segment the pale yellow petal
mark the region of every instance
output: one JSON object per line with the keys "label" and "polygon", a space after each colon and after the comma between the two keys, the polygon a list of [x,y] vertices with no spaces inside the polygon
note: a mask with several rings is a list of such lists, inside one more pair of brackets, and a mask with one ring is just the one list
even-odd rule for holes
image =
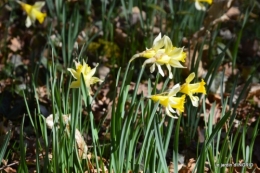
{"label": "pale yellow petal", "polygon": [[95,74],[96,70],[96,68],[98,65],[97,63],[97,66],[89,71],[87,75],[90,77],[91,77]]}
{"label": "pale yellow petal", "polygon": [[200,86],[200,84],[199,83],[195,83],[193,84],[189,84],[189,87],[192,93],[196,93],[195,92]]}
{"label": "pale yellow petal", "polygon": [[189,95],[190,98],[193,106],[196,107],[198,107],[199,97],[191,95]]}
{"label": "pale yellow petal", "polygon": [[156,51],[164,46],[164,38],[165,37],[161,38],[161,32],[155,39],[153,43],[152,49],[154,49]]}
{"label": "pale yellow petal", "polygon": [[168,96],[175,96],[180,90],[181,89],[180,84],[177,84],[173,86],[169,92]]}
{"label": "pale yellow petal", "polygon": [[[178,117],[177,116],[173,116],[170,109],[173,109],[171,107],[168,107],[168,108],[167,107],[165,111],[166,111],[166,114],[171,117],[171,118],[178,119]],[[173,113],[177,113],[175,110]],[[169,108],[170,108],[170,109]]]}
{"label": "pale yellow petal", "polygon": [[167,108],[170,112],[175,113],[177,112],[169,105]]}
{"label": "pale yellow petal", "polygon": [[145,60],[143,64],[144,67],[147,63],[148,64],[156,62],[156,59],[155,58],[150,58],[146,60]]}
{"label": "pale yellow petal", "polygon": [[168,70],[169,74],[169,78],[172,79],[173,77],[173,75],[171,70],[171,66],[168,64],[166,66]]}
{"label": "pale yellow petal", "polygon": [[75,79],[80,79],[80,74],[82,74],[75,71],[75,70],[71,68],[67,68],[67,69],[72,75]]}
{"label": "pale yellow petal", "polygon": [[41,11],[41,9],[45,4],[45,2],[43,1],[37,1],[39,2],[35,2],[35,5],[34,3],[33,8],[39,11]]}
{"label": "pale yellow petal", "polygon": [[79,88],[81,84],[80,80],[76,80],[78,81],[73,81],[70,86],[70,88]]}
{"label": "pale yellow petal", "polygon": [[[26,19],[26,23],[25,24],[28,29],[32,24],[33,22],[34,24],[35,20],[31,19],[29,15],[28,15]],[[32,20],[33,20],[33,21],[32,22]]]}
{"label": "pale yellow petal", "polygon": [[203,4],[198,1],[200,0],[196,0],[195,2],[195,6],[197,10],[200,10],[205,11],[206,9],[206,8]]}
{"label": "pale yellow petal", "polygon": [[94,84],[98,82],[104,82],[102,80],[96,77],[91,77],[90,81],[90,85]]}
{"label": "pale yellow petal", "polygon": [[157,64],[156,64],[158,68],[159,73],[164,77],[164,73],[161,67],[161,65]]}
{"label": "pale yellow petal", "polygon": [[171,59],[169,63],[172,67],[179,68],[187,68],[185,67],[177,60]]}
{"label": "pale yellow petal", "polygon": [[152,74],[155,70],[155,63],[152,63],[154,64],[150,67],[150,71]]}
{"label": "pale yellow petal", "polygon": [[186,83],[189,84],[195,77],[195,73],[194,72],[190,74],[186,79]]}
{"label": "pale yellow petal", "polygon": [[161,33],[159,33],[157,37],[154,39],[153,44],[154,45],[156,45],[159,40],[161,40]]}
{"label": "pale yellow petal", "polygon": [[165,52],[167,54],[171,51],[173,46],[172,47],[172,42],[168,36],[164,36],[164,40]]}
{"label": "pale yellow petal", "polygon": [[75,65],[76,69],[78,69],[82,67],[82,65],[78,62],[74,60]]}
{"label": "pale yellow petal", "polygon": [[157,37],[156,36],[153,42],[153,45],[155,45],[158,41],[162,39],[162,34],[160,32]]}
{"label": "pale yellow petal", "polygon": [[179,60],[183,57],[181,57],[183,50],[183,48],[175,48],[171,49],[171,51],[169,52],[169,56],[174,59]]}
{"label": "pale yellow petal", "polygon": [[161,64],[159,65],[169,64],[170,60],[171,60],[170,57],[166,54],[155,54],[157,55],[156,58],[156,63]]}

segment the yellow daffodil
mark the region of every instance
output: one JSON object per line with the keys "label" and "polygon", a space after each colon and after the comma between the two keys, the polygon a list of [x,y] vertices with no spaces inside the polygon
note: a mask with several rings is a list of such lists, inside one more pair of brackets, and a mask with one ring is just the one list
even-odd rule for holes
{"label": "yellow daffodil", "polygon": [[161,33],[154,39],[152,48],[148,49],[147,50],[135,55],[131,58],[130,62],[136,58],[140,57],[149,58],[143,63],[145,64],[143,65],[152,63],[152,65],[150,68],[150,73],[154,72],[155,68],[155,66],[157,66],[160,74],[164,77],[164,73],[161,67],[161,65],[166,65],[167,68],[169,72],[169,78],[172,79],[173,77],[171,70],[171,67],[181,68],[185,68],[180,62],[180,61],[185,62],[186,54],[187,53],[183,52],[183,48],[179,48],[173,47],[172,43],[169,37],[164,35],[165,36],[161,37]]}
{"label": "yellow daffodil", "polygon": [[201,10],[205,11],[206,9],[206,7],[200,2],[205,2],[209,4],[212,4],[212,0],[195,0],[195,6],[197,10]]}
{"label": "yellow daffodil", "polygon": [[90,94],[92,94],[92,91],[90,85],[92,85],[98,82],[103,82],[103,81],[96,77],[93,77],[96,71],[96,67],[99,65],[97,64],[95,68],[91,69],[85,62],[83,59],[83,65],[75,61],[76,70],[69,68],[67,69],[72,75],[76,80],[71,83],[70,88],[79,88],[81,84],[81,73],[83,74],[84,80],[85,83],[88,89]]}
{"label": "yellow daffodil", "polygon": [[[179,114],[179,112],[184,112],[185,95],[183,95],[180,97],[175,97],[176,93],[180,91],[180,86],[181,85],[177,84],[168,92],[170,93],[163,93],[155,95],[149,96],[150,99],[156,102],[159,101],[159,102],[162,106],[166,108],[166,110],[165,110],[167,115],[173,118],[177,118],[177,117],[172,115],[172,113],[176,113]],[[177,111],[177,112],[174,110],[175,108]]]}
{"label": "yellow daffodil", "polygon": [[21,1],[17,1],[22,7],[22,8],[27,14],[28,15],[26,19],[26,27],[29,27],[33,24],[31,23],[35,23],[36,18],[39,22],[39,23],[43,23],[44,20],[46,16],[46,13],[42,13],[41,10],[41,9],[45,4],[45,2],[43,1],[36,2],[33,6],[22,2]]}
{"label": "yellow daffodil", "polygon": [[203,79],[202,80],[202,81],[198,83],[190,84],[190,83],[195,77],[195,73],[191,73],[186,79],[186,81],[181,87],[180,92],[187,94],[190,98],[192,102],[193,106],[198,107],[198,105],[199,97],[195,96],[192,95],[195,93],[199,93],[206,94],[205,83]]}

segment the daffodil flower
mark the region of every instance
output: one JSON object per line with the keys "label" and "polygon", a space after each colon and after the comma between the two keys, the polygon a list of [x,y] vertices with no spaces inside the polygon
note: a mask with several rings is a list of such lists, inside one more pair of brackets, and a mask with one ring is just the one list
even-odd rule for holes
{"label": "daffodil flower", "polygon": [[181,92],[188,95],[190,98],[192,102],[193,106],[198,107],[199,97],[197,96],[192,95],[195,93],[199,93],[206,94],[205,83],[203,79],[202,80],[202,81],[198,83],[190,84],[190,83],[195,77],[195,73],[191,73],[186,79],[186,81],[181,87],[180,92]]}
{"label": "daffodil flower", "polygon": [[200,2],[205,2],[209,4],[212,4],[212,0],[195,0],[195,6],[197,10],[201,10],[205,11],[206,9],[206,7]]}
{"label": "daffodil flower", "polygon": [[150,73],[154,72],[155,68],[156,65],[160,74],[164,77],[164,73],[161,67],[161,65],[166,65],[167,68],[169,72],[169,78],[172,79],[173,77],[171,70],[171,67],[181,68],[185,68],[180,62],[180,61],[185,62],[186,54],[187,53],[183,52],[183,48],[179,48],[173,47],[172,43],[169,37],[164,35],[165,36],[161,37],[161,33],[154,39],[152,48],[148,49],[147,50],[135,55],[131,58],[130,62],[134,60],[136,58],[140,57],[149,58],[144,62],[143,66],[144,65],[152,63],[152,65],[150,68]]}
{"label": "daffodil flower", "polygon": [[[177,118],[177,117],[172,115],[172,113],[176,113],[179,114],[179,112],[184,112],[185,95],[183,95],[180,97],[175,97],[176,93],[180,91],[180,86],[181,85],[177,84],[168,92],[150,96],[148,98],[156,102],[160,101],[159,102],[165,109],[167,115],[173,118]],[[177,112],[174,110],[175,108],[177,111]]]}
{"label": "daffodil flower", "polygon": [[85,62],[83,59],[83,65],[75,61],[76,70],[75,70],[71,68],[67,68],[67,69],[72,75],[76,80],[71,83],[70,88],[79,88],[81,84],[81,73],[82,73],[84,80],[85,83],[87,88],[88,88],[90,94],[92,94],[92,91],[90,85],[92,85],[98,82],[103,82],[103,81],[96,77],[93,77],[96,71],[96,67],[99,65],[97,64],[95,68],[91,69]]}
{"label": "daffodil flower", "polygon": [[28,15],[26,19],[26,27],[29,27],[33,24],[31,23],[35,23],[36,18],[39,22],[39,23],[43,23],[44,20],[46,16],[46,13],[42,13],[41,10],[41,9],[45,4],[45,2],[43,1],[36,2],[33,6],[20,1],[17,1],[17,3],[19,3],[22,7],[22,8],[27,14]]}

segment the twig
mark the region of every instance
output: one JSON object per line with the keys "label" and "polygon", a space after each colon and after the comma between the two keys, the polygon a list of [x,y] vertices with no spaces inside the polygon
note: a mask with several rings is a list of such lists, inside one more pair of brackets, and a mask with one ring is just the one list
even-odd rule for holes
{"label": "twig", "polygon": [[0,167],[0,171],[6,168],[6,167],[10,167],[19,163],[20,162],[16,162],[12,163],[8,165],[6,165],[1,168]]}

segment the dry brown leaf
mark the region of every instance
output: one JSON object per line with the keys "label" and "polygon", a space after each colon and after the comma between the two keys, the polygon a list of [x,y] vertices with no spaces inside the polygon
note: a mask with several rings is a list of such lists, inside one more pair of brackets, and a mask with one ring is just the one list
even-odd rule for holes
{"label": "dry brown leaf", "polygon": [[[85,159],[87,158],[87,154],[88,148],[84,140],[84,139],[78,129],[75,129],[75,139],[77,144],[79,156],[80,158]],[[54,125],[53,114],[49,115],[46,119],[46,124],[49,129],[52,129]],[[68,132],[70,128],[70,126],[69,128],[70,124],[70,115],[63,115],[62,117],[64,122],[67,126],[66,125]]]}
{"label": "dry brown leaf", "polygon": [[247,99],[250,99],[255,96],[258,97],[260,97],[260,84],[256,83],[252,83],[250,86],[250,88],[249,92],[247,96]]}
{"label": "dry brown leaf", "polygon": [[227,12],[220,17],[214,20],[211,25],[215,25],[219,23],[228,21],[232,19],[233,18],[235,18],[239,16],[240,14],[240,9],[239,11],[238,7],[231,7]]}
{"label": "dry brown leaf", "polygon": [[[185,67],[188,67],[184,69],[183,69],[185,74],[188,76],[189,73],[190,75],[190,69],[196,64],[192,64],[192,58],[195,57],[195,58],[194,62],[196,63],[198,56],[198,51],[195,52],[194,50],[194,46],[193,48],[192,46],[189,52],[187,52],[187,56],[185,62]],[[203,68],[203,63],[204,62],[200,61],[199,64],[197,75],[199,77],[205,76],[207,72],[208,71]],[[203,51],[207,51],[208,50],[208,46],[206,44],[203,49]],[[195,53],[195,56],[194,55]]]}
{"label": "dry brown leaf", "polygon": [[128,36],[122,29],[118,28],[116,28],[115,33],[115,39],[118,44],[119,42],[119,45],[126,45],[128,37]]}
{"label": "dry brown leaf", "polygon": [[4,169],[5,173],[16,173],[17,172],[16,169],[14,169],[10,167],[7,167]]}
{"label": "dry brown leaf", "polygon": [[[173,162],[169,162],[171,163],[169,164],[168,169],[170,173],[174,173],[174,166]],[[183,164],[178,164],[178,173],[179,173],[182,168],[186,166]]]}
{"label": "dry brown leaf", "polygon": [[37,88],[36,87],[36,91],[38,96],[39,101],[43,102],[41,103],[46,103],[47,105],[48,101],[48,96],[46,84],[45,86],[41,86]]}
{"label": "dry brown leaf", "polygon": [[189,160],[189,161],[187,165],[187,170],[188,168],[187,173],[191,173],[194,169],[196,164],[196,160],[192,158],[190,159]]}
{"label": "dry brown leaf", "polygon": [[[94,164],[91,163],[91,160],[93,160],[95,156],[96,155],[88,154],[87,157],[89,169],[92,171],[89,173],[94,173],[99,172],[102,173],[102,171],[100,168],[99,171],[96,169],[95,168]],[[107,160],[103,158],[99,157],[96,158],[99,160],[103,160],[101,161],[105,164],[107,163]],[[108,170],[106,166],[104,165],[104,167],[105,173],[108,173]],[[88,173],[88,171],[85,171],[85,173]]]}
{"label": "dry brown leaf", "polygon": [[80,158],[85,159],[87,158],[87,154],[88,148],[83,137],[77,128],[75,131],[75,139],[77,144],[79,156]]}
{"label": "dry brown leaf", "polygon": [[210,7],[208,10],[207,15],[205,19],[202,27],[198,31],[194,33],[191,42],[191,47],[195,47],[196,44],[202,42],[203,39],[204,41],[205,36],[210,36],[210,32],[209,31],[212,26],[214,26],[215,27],[218,23],[227,21],[234,18],[238,17],[240,14],[240,12],[238,8],[234,6],[231,6],[231,1],[215,1]]}
{"label": "dry brown leaf", "polygon": [[8,121],[7,125],[4,124],[4,121],[0,122],[0,135],[4,135],[8,133],[10,130],[11,132],[12,126],[13,126],[11,121]]}
{"label": "dry brown leaf", "polygon": [[[243,84],[238,86],[235,88],[235,92],[232,102],[233,100],[234,105],[235,104],[239,96],[240,96],[243,89],[245,85]],[[243,102],[247,97],[251,87],[251,85],[249,85],[246,89],[245,93],[242,95],[240,102]]]}
{"label": "dry brown leaf", "polygon": [[13,38],[12,40],[11,38],[11,43],[8,47],[14,52],[19,51],[17,50],[21,50],[21,46],[22,47],[20,42],[21,42],[19,38]]}
{"label": "dry brown leaf", "polygon": [[110,68],[107,67],[103,65],[101,65],[98,67],[98,71],[99,77],[101,80],[105,80],[106,77],[109,73],[110,72]]}
{"label": "dry brown leaf", "polygon": [[139,8],[136,6],[132,8],[132,14],[130,20],[131,25],[135,25],[136,24],[141,20],[141,16],[142,16],[142,19],[145,20],[146,20],[146,14],[143,10],[142,13]]}

